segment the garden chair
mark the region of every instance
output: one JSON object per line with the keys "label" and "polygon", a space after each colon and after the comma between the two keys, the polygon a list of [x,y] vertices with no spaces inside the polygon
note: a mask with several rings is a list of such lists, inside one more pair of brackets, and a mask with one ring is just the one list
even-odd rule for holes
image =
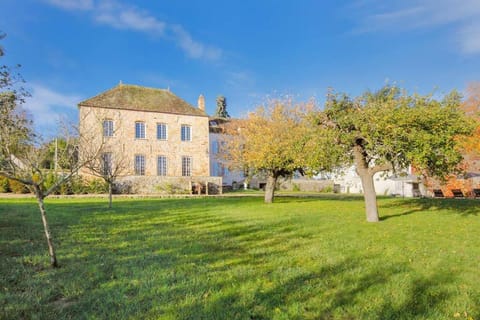
{"label": "garden chair", "polygon": [[464,195],[462,191],[460,190],[462,189],[451,189],[452,195],[453,193],[454,198],[464,198]]}
{"label": "garden chair", "polygon": [[434,198],[444,198],[444,195],[441,189],[433,189]]}
{"label": "garden chair", "polygon": [[480,189],[473,188],[475,189],[471,190],[473,191],[473,194],[474,198],[480,197]]}

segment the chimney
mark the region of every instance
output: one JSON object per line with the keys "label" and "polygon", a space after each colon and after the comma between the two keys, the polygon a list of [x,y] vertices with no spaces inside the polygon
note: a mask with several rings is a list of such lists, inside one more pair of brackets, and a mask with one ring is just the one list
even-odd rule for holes
{"label": "chimney", "polygon": [[205,99],[203,95],[201,94],[198,99],[197,106],[198,104],[198,109],[203,110],[201,111],[205,111]]}

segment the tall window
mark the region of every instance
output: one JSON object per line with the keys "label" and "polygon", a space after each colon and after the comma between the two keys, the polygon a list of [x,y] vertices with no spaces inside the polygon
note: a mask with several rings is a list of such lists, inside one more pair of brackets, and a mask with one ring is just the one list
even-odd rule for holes
{"label": "tall window", "polygon": [[213,141],[211,145],[211,153],[214,154],[218,154],[219,150],[219,142],[217,141]]}
{"label": "tall window", "polygon": [[145,156],[143,155],[135,155],[135,159],[134,166],[135,175],[145,175]]}
{"label": "tall window", "polygon": [[103,153],[102,156],[102,174],[105,176],[110,176],[112,173],[112,153]]}
{"label": "tall window", "polygon": [[181,141],[191,141],[191,126],[187,125],[181,125]]}
{"label": "tall window", "polygon": [[182,159],[182,176],[191,176],[192,174],[192,158],[187,156],[183,156]]}
{"label": "tall window", "polygon": [[106,137],[112,137],[113,135],[113,130],[114,132],[113,125],[113,120],[103,120],[103,136]]}
{"label": "tall window", "polygon": [[216,176],[224,176],[225,172],[224,167],[219,163],[214,163],[213,166],[213,175]]}
{"label": "tall window", "polygon": [[167,160],[166,156],[158,156],[157,159],[157,175],[160,176],[166,176],[167,174]]}
{"label": "tall window", "polygon": [[135,122],[135,138],[138,139],[145,139],[145,122]]}
{"label": "tall window", "polygon": [[160,140],[167,140],[167,125],[164,123],[158,123],[157,126],[157,139]]}

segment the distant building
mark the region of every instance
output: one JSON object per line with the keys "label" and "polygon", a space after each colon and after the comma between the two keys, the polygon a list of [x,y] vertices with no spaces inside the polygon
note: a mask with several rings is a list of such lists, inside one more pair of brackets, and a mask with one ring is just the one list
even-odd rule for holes
{"label": "distant building", "polygon": [[[411,168],[406,169],[394,174],[393,172],[379,172],[373,176],[375,189],[377,195],[399,196],[406,197],[418,197],[426,194],[426,190],[419,176],[415,175]],[[340,193],[347,193],[358,194],[363,193],[363,189],[360,178],[357,174],[354,166],[347,168],[345,168],[334,174],[332,178],[334,183],[334,191]]]}
{"label": "distant building", "polygon": [[224,164],[221,160],[220,154],[221,150],[221,143],[224,135],[223,126],[232,120],[229,118],[215,117],[211,117],[209,121],[210,158],[210,174],[213,176],[222,177],[223,185],[228,186],[239,186],[245,182],[245,176],[243,172],[238,170],[229,170]]}

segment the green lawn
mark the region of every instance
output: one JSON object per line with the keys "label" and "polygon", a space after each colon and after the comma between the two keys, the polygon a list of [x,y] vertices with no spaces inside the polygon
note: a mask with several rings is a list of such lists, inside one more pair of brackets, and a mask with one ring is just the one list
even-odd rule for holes
{"label": "green lawn", "polygon": [[54,270],[48,267],[49,260],[38,210],[33,200],[0,199],[0,319],[476,319],[480,319],[480,200],[401,199],[387,198],[379,200],[382,221],[377,224],[365,223],[362,198],[325,196],[321,198],[278,198],[273,205],[264,205],[260,197],[224,198],[116,200],[113,209],[107,209],[106,199],[47,199],[47,208],[61,268]]}

